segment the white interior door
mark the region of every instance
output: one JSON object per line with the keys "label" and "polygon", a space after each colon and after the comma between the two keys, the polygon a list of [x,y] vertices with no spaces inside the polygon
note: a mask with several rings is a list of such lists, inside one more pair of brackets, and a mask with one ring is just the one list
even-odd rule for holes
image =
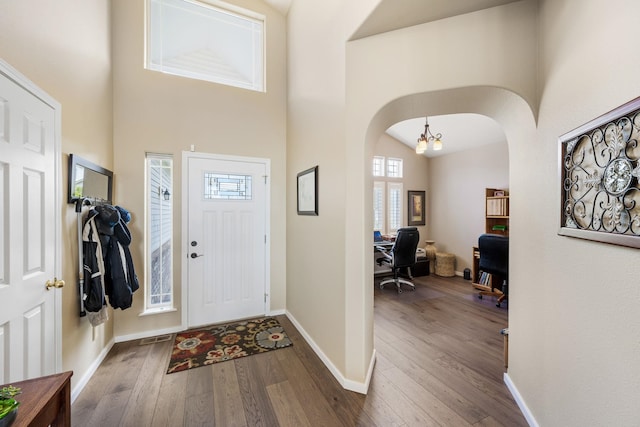
{"label": "white interior door", "polygon": [[[62,196],[58,179],[59,147],[59,106],[22,76],[0,60],[0,332],[0,384],[54,373],[61,368],[60,321],[60,291],[55,288],[63,283],[54,279],[59,271],[59,203]],[[47,291],[46,281],[53,285]]]}
{"label": "white interior door", "polygon": [[267,163],[263,160],[235,160],[195,157],[188,157],[188,243],[188,268],[188,326],[196,326],[262,315],[266,313],[267,287]]}

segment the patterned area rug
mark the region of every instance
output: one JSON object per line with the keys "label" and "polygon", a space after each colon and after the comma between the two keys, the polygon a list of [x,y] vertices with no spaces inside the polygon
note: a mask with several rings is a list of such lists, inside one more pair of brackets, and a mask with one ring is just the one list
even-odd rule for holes
{"label": "patterned area rug", "polygon": [[275,318],[261,318],[257,319],[222,325],[216,325],[190,330],[177,334],[168,368],[167,374],[178,372],[197,367],[210,365],[216,363],[287,347],[293,344],[282,327]]}

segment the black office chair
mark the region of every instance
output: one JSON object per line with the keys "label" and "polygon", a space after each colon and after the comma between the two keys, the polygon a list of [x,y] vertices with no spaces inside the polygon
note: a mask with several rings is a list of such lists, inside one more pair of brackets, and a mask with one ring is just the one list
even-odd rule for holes
{"label": "black office chair", "polygon": [[416,264],[416,252],[419,239],[419,233],[416,227],[406,227],[398,229],[396,239],[392,248],[388,251],[380,247],[375,248],[381,252],[384,256],[376,259],[379,266],[384,263],[389,264],[393,272],[393,278],[384,280],[379,285],[381,290],[387,283],[395,283],[398,293],[402,292],[401,284],[405,284],[411,287],[415,291],[415,285],[409,281],[399,277],[399,272],[403,267],[408,269],[409,278],[411,278],[411,268]]}
{"label": "black office chair", "polygon": [[501,302],[507,298],[508,294],[508,277],[509,255],[509,238],[505,236],[493,234],[484,234],[479,237],[478,243],[478,247],[480,255],[479,264],[479,270],[493,275],[487,284],[487,290],[484,290],[479,293],[480,300],[484,296],[494,296],[498,297],[496,306],[500,307]]}

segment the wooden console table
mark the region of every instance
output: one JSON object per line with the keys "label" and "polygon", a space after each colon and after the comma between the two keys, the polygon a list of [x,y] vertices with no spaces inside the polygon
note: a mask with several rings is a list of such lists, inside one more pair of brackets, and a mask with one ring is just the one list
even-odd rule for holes
{"label": "wooden console table", "polygon": [[15,397],[20,403],[17,417],[11,427],[31,426],[35,427],[58,426],[71,427],[70,379],[73,374],[72,370],[58,374],[7,384],[3,386],[12,385],[21,389],[21,394]]}

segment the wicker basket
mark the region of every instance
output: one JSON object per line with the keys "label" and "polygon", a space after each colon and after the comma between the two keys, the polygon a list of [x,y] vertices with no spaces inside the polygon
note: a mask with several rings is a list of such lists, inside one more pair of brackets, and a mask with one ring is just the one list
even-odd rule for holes
{"label": "wicker basket", "polygon": [[439,276],[450,277],[455,276],[455,255],[450,253],[436,253],[436,259],[435,274]]}

